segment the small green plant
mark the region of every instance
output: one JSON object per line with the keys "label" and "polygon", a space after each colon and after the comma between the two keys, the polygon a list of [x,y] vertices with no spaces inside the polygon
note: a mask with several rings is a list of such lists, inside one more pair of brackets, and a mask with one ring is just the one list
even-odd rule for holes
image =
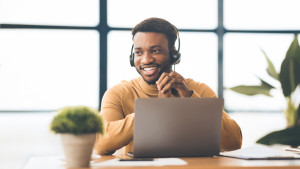
{"label": "small green plant", "polygon": [[72,106],[68,107],[65,107],[59,110],[58,114],[55,116],[51,123],[50,128],[50,129],[56,133],[69,133],[77,135],[78,134],[95,133],[99,132],[99,133],[103,134],[104,130],[103,120],[102,119],[100,115],[99,117],[98,111],[89,107],[83,106]]}
{"label": "small green plant", "polygon": [[[287,144],[293,146],[300,145],[300,134],[291,135],[291,130],[295,133],[300,133],[299,129],[300,121],[300,105],[299,101],[300,81],[300,47],[298,41],[298,37],[296,33],[293,41],[290,46],[283,61],[282,60],[280,72],[277,72],[273,64],[266,54],[262,49],[262,51],[268,63],[267,72],[271,77],[280,82],[283,95],[286,99],[287,108],[284,111],[289,127],[294,129],[287,129],[275,132],[268,135],[258,140],[258,143],[267,144],[273,144],[277,143],[282,144]],[[230,90],[243,94],[251,96],[259,94],[270,96],[270,90],[276,89],[274,86],[259,78],[262,84],[249,86],[245,85],[241,85],[230,88]]]}

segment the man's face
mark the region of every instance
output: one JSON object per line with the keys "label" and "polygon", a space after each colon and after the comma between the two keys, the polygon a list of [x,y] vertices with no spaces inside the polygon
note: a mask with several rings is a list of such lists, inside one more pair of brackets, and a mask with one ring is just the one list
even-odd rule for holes
{"label": "man's face", "polygon": [[168,41],[165,35],[161,33],[147,32],[139,32],[137,33],[136,33],[133,39],[134,47],[134,61],[135,67],[138,72],[142,77],[148,84],[155,84],[155,83],[159,78],[163,72],[170,72],[171,70],[170,58],[168,45]]}

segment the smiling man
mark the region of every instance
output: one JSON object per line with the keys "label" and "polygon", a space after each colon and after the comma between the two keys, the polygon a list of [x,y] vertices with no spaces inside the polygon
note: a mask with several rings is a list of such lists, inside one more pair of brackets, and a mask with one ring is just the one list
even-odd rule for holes
{"label": "smiling man", "polygon": [[167,40],[165,35],[160,33],[150,32],[137,32],[134,37],[133,39],[134,43],[134,51],[135,67],[144,80],[149,84],[155,84],[155,83],[163,72],[169,72],[171,71],[170,64],[171,66],[170,61],[168,44],[168,40]]}
{"label": "smiling man", "polygon": [[[133,141],[134,119],[135,115],[134,110],[134,103],[137,98],[166,97],[192,97],[215,98],[217,97],[210,87],[203,83],[197,82],[191,79],[186,79],[176,72],[172,70],[172,65],[179,63],[181,54],[175,48],[175,42],[178,35],[178,31],[174,25],[163,19],[157,18],[150,18],[141,22],[132,29],[133,43],[132,52],[130,56],[130,63],[137,71],[142,76],[130,81],[122,81],[121,83],[106,91],[102,100],[101,109],[100,113],[105,121],[106,127],[106,135],[103,137],[99,135],[96,142],[95,147],[96,152],[102,155],[114,153],[117,150],[125,146],[125,152],[133,152]],[[240,148],[242,143],[242,137],[240,129],[237,123],[229,117],[227,113],[223,111],[222,118],[221,151],[228,150],[232,150]]]}

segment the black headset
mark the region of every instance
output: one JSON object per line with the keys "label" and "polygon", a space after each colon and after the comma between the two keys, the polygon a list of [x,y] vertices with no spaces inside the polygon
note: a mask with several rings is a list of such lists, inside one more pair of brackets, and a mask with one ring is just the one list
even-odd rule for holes
{"label": "black headset", "polygon": [[[178,29],[174,26],[174,28],[175,28],[177,32],[178,42],[178,49],[176,50],[170,50],[170,61],[172,65],[174,65],[180,63],[181,55],[180,51],[179,53],[180,49],[180,40],[179,33]],[[133,51],[134,45],[132,45],[131,50],[130,59],[130,63],[131,67],[132,67],[136,66],[134,64],[134,55]]]}

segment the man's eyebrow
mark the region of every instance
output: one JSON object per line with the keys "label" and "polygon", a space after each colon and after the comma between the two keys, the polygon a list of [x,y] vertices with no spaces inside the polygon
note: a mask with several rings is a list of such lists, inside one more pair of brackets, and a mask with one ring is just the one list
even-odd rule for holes
{"label": "man's eyebrow", "polygon": [[151,46],[151,48],[160,47],[162,46],[160,45],[155,45]]}
{"label": "man's eyebrow", "polygon": [[[153,48],[159,47],[163,47],[160,45],[154,45],[149,47],[152,49]],[[143,48],[140,47],[134,47],[135,50],[139,50]]]}

